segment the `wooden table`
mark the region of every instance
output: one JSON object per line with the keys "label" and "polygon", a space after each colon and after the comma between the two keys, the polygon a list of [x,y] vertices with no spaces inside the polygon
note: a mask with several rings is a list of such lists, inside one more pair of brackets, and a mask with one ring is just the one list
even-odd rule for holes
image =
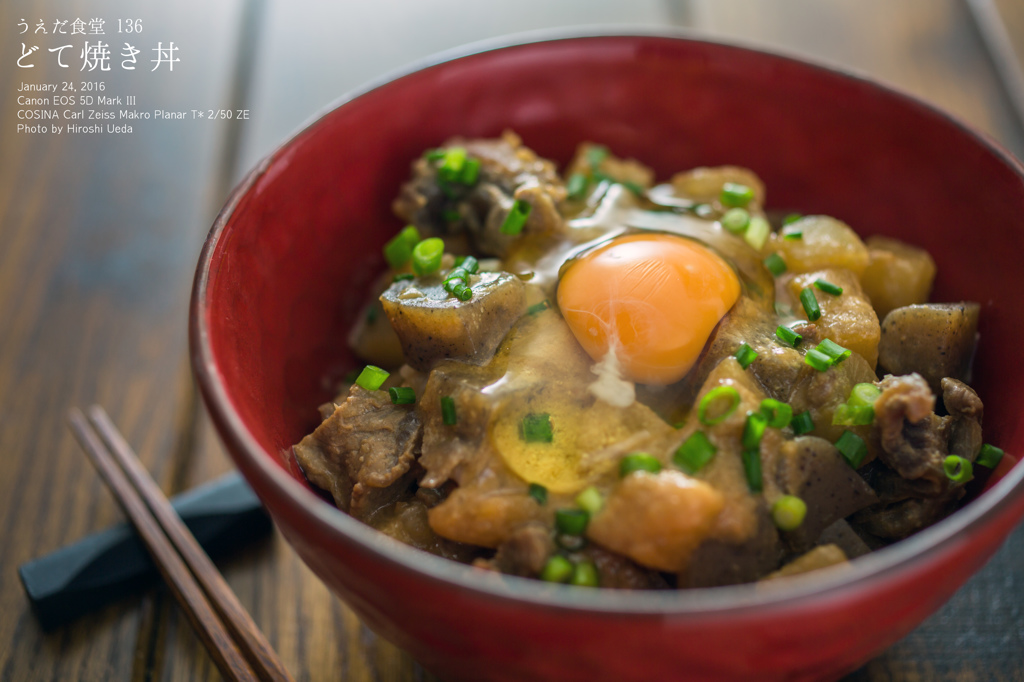
{"label": "wooden table", "polygon": [[[122,519],[120,513],[65,429],[64,416],[69,406],[100,402],[106,407],[169,494],[231,468],[197,401],[186,358],[186,306],[198,250],[216,211],[241,173],[317,110],[353,86],[437,50],[508,32],[585,23],[680,26],[708,35],[812,56],[877,76],[950,110],[1023,155],[1024,139],[963,0],[634,0],[628,3],[590,0],[494,2],[396,0],[340,6],[287,0],[155,3],[148,7],[125,0],[95,0],[89,3],[14,1],[0,4],[0,103],[0,534],[0,680],[70,679],[197,680],[217,677],[217,670],[164,590],[124,601],[48,635],[39,630],[14,571],[19,564]],[[374,635],[306,569],[279,536],[224,563],[223,571],[298,680],[434,680],[407,655]],[[987,567],[920,628],[852,676],[851,680],[1024,680],[1024,526]],[[18,110],[67,108],[19,106],[19,83],[57,83],[72,82],[76,95],[134,96],[140,111],[249,110],[249,118],[133,121],[131,134],[18,134],[17,123],[67,125],[68,121],[22,121]],[[64,19],[67,34],[77,19],[104,18],[112,70],[83,70],[82,43],[100,36],[52,34],[53,23]],[[1024,2],[998,1],[1019,54],[1024,54]],[[140,51],[134,72],[121,68],[125,41]],[[118,19],[142,19],[142,33],[116,33]],[[173,40],[177,64],[150,62]],[[33,69],[17,68],[16,59],[36,46]],[[64,45],[64,70],[47,50]],[[85,89],[101,80],[103,92]],[[41,19],[48,34],[34,32]]]}

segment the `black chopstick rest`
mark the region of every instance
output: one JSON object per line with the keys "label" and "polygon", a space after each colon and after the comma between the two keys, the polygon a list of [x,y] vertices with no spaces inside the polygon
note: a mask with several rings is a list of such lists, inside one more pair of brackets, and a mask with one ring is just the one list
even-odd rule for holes
{"label": "black chopstick rest", "polygon": [[[142,591],[159,580],[159,573],[143,544],[130,524],[123,523],[19,566],[19,574],[34,610],[44,630],[50,630],[126,595]],[[226,555],[269,533],[272,523],[256,496],[236,471],[176,496],[171,501],[173,507],[206,552],[213,558]]]}

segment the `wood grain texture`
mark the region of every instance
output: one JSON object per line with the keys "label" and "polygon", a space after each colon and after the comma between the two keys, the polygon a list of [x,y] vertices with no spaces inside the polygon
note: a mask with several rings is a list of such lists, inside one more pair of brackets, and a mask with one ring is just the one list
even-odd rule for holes
{"label": "wood grain texture", "polygon": [[750,3],[739,0],[694,0],[693,14],[696,27],[714,34],[805,56],[864,73],[920,97],[956,115],[1002,142],[1018,155],[1024,152],[1024,141],[1006,105],[1003,94],[963,0],[830,0],[824,3],[813,0],[775,0],[765,3]]}
{"label": "wood grain texture", "polygon": [[[172,8],[146,8],[143,34],[132,41],[146,50],[173,39],[183,60],[173,72],[128,71],[81,72],[77,53],[65,52],[66,71],[45,50],[69,42],[80,52],[83,36],[64,41],[32,33],[44,56],[32,70],[15,68],[18,20],[45,21],[105,18],[108,30],[118,17],[138,16],[139,7],[130,1],[106,0],[94,3],[0,2],[0,23],[4,34],[0,76],[0,317],[0,452],[0,614],[0,679],[126,679],[147,667],[135,662],[152,648],[153,620],[164,609],[129,600],[52,634],[41,633],[16,577],[16,565],[121,519],[118,509],[63,424],[70,406],[99,402],[108,407],[166,491],[175,475],[184,395],[192,390],[186,357],[185,319],[191,275],[202,237],[212,219],[215,156],[223,127],[141,123],[132,135],[33,136],[16,133],[17,90],[19,82],[104,81],[109,95],[135,95],[146,110],[219,105],[228,84],[232,45],[225,37],[234,23],[239,3],[184,2]],[[121,54],[117,35],[109,33],[104,39]]]}
{"label": "wood grain texture", "polygon": [[[0,680],[75,679],[216,680],[218,671],[174,603],[163,591],[124,602],[48,636],[39,631],[13,573],[16,565],[121,518],[61,423],[67,406],[102,402],[167,493],[207,480],[231,467],[203,413],[194,424],[195,402],[185,357],[185,310],[196,254],[228,183],[327,103],[364,82],[437,50],[508,32],[585,23],[688,25],[705,33],[821,58],[872,74],[946,108],[1023,154],[1024,135],[1013,120],[961,0],[698,0],[466,2],[329,3],[321,0],[267,0],[257,28],[244,17],[244,3],[179,3],[168,9],[116,0],[73,2],[0,2],[4,55],[19,47],[11,29],[23,17],[33,25],[37,19],[138,16],[202,61],[168,79],[139,78],[117,86],[151,107],[222,107],[238,92],[240,31],[252,50],[253,90],[244,99],[254,118],[245,126],[157,126],[123,139],[33,138],[13,134],[15,82],[23,78],[4,62],[0,70],[0,316],[0,539]],[[297,680],[398,681],[436,680],[403,652],[372,634],[300,561],[278,535],[221,565],[226,578]],[[1024,528],[1018,530],[997,557],[925,625],[847,679],[865,681],[1024,680]],[[1016,0],[998,0],[1016,47],[1024,48],[1024,6]],[[240,149],[224,154],[228,134],[240,136]],[[35,74],[41,83],[61,78],[51,70]]]}

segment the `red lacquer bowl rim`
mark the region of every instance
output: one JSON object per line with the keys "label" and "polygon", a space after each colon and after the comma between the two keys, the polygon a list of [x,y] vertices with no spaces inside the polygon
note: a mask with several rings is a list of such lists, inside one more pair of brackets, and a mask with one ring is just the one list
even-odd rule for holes
{"label": "red lacquer bowl rim", "polygon": [[236,187],[209,233],[199,258],[190,307],[190,346],[193,368],[209,411],[221,428],[221,434],[244,476],[276,491],[280,500],[324,534],[342,536],[394,569],[440,587],[468,590],[491,599],[524,602],[547,609],[581,611],[621,616],[670,615],[674,618],[696,618],[707,615],[756,617],[783,609],[799,609],[824,600],[844,600],[889,584],[908,580],[924,566],[1010,510],[1014,494],[1024,494],[1024,465],[1016,466],[992,488],[957,513],[907,539],[853,561],[846,570],[823,571],[773,586],[743,585],[668,592],[629,592],[613,590],[580,590],[512,577],[497,582],[480,570],[410,548],[344,514],[292,478],[254,438],[235,409],[217,367],[209,335],[207,294],[213,255],[238,203],[285,150],[316,128],[327,113],[404,76],[461,58],[502,49],[527,49],[531,45],[560,41],[580,41],[669,39],[753,53],[872,86],[910,106],[947,121],[999,159],[1024,181],[1024,167],[997,143],[954,116],[894,87],[848,70],[759,47],[698,37],[684,30],[628,30],[586,27],[578,29],[533,32],[484,41],[441,53],[390,74],[342,97],[314,116],[277,149],[262,160]]}

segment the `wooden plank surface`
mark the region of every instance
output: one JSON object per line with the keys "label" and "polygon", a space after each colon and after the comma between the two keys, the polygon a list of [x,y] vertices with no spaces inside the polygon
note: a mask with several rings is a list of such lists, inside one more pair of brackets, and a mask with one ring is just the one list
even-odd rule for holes
{"label": "wooden plank surface", "polygon": [[[80,82],[105,82],[104,95],[135,96],[145,110],[223,105],[223,93],[228,92],[239,2],[224,2],[211,6],[194,0],[145,11],[143,32],[130,38],[141,52],[137,71],[121,69],[122,36],[116,34],[116,19],[139,16],[136,2],[106,0],[86,6],[56,1],[0,3],[4,67],[0,68],[0,320],[0,453],[0,656],[0,678],[7,680],[58,679],[126,679],[149,668],[156,610],[153,596],[127,601],[51,634],[44,634],[31,614],[16,575],[17,565],[121,519],[120,512],[63,426],[69,406],[103,402],[166,490],[181,484],[181,435],[189,432],[186,396],[192,391],[186,358],[186,310],[192,270],[216,200],[211,191],[219,185],[216,160],[225,126],[143,122],[126,135],[29,135],[16,133],[19,83],[73,83],[76,97],[85,94]],[[101,36],[71,35],[72,21],[105,18],[105,40],[116,59],[109,72],[81,70],[79,54],[86,39],[95,44]],[[180,59],[174,71],[151,71],[148,62],[157,43],[175,41]],[[15,67],[22,42],[40,47],[32,70]],[[17,25],[23,18],[33,26],[42,19],[49,33],[19,34]],[[63,56],[67,69],[60,69],[49,48],[72,43]],[[56,20],[67,20],[64,37],[50,34]],[[63,110],[65,106],[27,107]]]}
{"label": "wooden plank surface", "polygon": [[[14,82],[25,78],[5,64],[0,70],[0,244],[0,318],[6,322],[0,344],[0,540],[0,679],[219,679],[216,670],[174,604],[160,592],[127,601],[50,635],[40,633],[14,576],[15,565],[117,520],[120,515],[63,428],[63,412],[73,404],[101,401],[169,493],[205,480],[230,467],[204,416],[192,424],[194,394],[185,369],[185,307],[196,253],[228,180],[237,176],[325,104],[369,79],[440,49],[509,32],[585,23],[684,25],[715,35],[808,55],[865,71],[945,107],[1024,155],[1024,137],[1010,112],[961,0],[679,0],[466,3],[393,0],[373,4],[275,0],[247,4],[186,2],[171,9],[105,0],[84,5],[55,1],[0,3],[5,55],[21,20],[139,15],[164,37],[203,61],[162,80],[142,77],[115,86],[163,108],[217,107],[240,95],[254,118],[244,126],[155,126],[125,139],[51,138],[37,140],[12,133]],[[310,573],[278,535],[223,565],[226,577],[298,680],[433,680],[409,656],[374,635]],[[928,622],[849,680],[1024,680],[1024,527],[989,565]],[[1016,0],[999,0],[1016,45],[1024,46],[1024,14]],[[253,90],[234,87],[251,69]],[[40,82],[60,78],[52,71],[38,72]]]}

